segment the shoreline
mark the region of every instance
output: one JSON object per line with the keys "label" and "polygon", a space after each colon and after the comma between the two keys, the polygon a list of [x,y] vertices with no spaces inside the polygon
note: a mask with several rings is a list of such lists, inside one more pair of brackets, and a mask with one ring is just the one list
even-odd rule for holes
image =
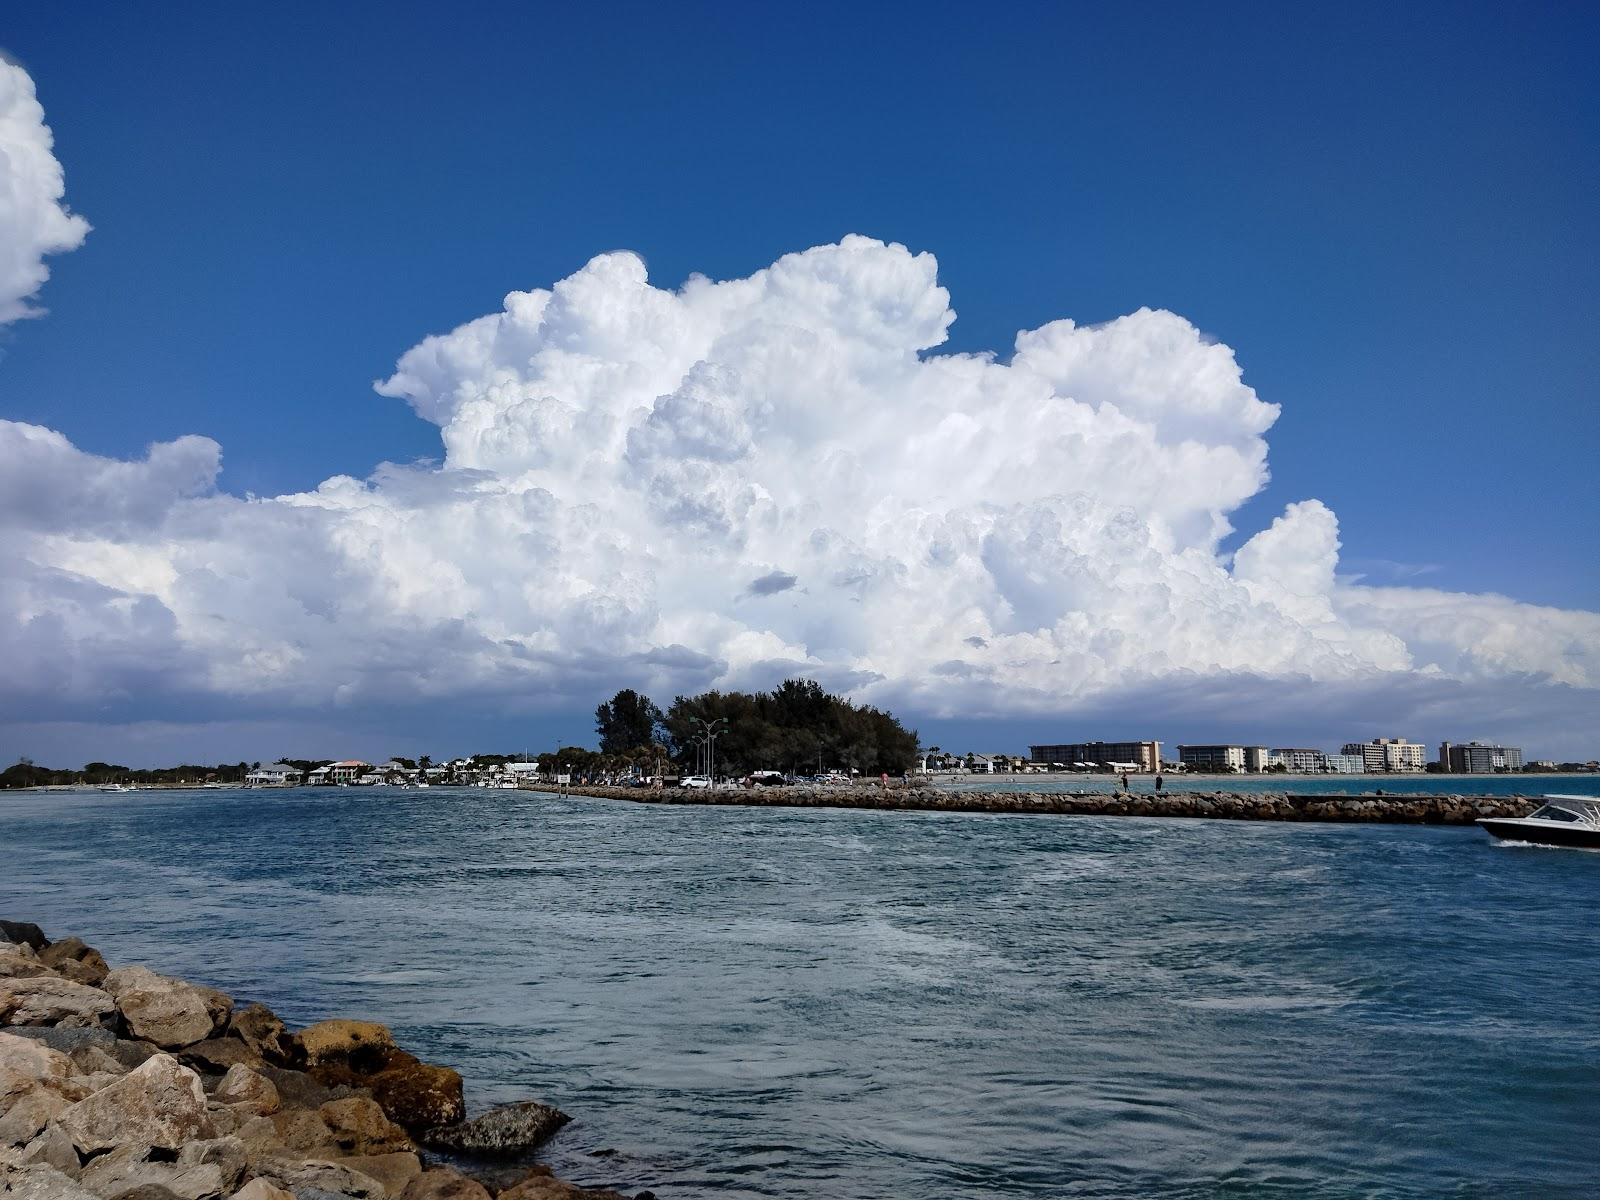
{"label": "shoreline", "polygon": [[709,789],[664,788],[659,790],[577,785],[545,792],[653,804],[795,808],[836,808],[901,811],[1140,817],[1298,822],[1472,825],[1479,817],[1517,817],[1529,815],[1540,802],[1536,797],[1435,794],[1331,795],[1281,793],[1195,792],[1073,793],[1065,792],[971,791],[953,792],[931,787],[871,785],[827,788],[780,787]]}
{"label": "shoreline", "polygon": [[52,942],[32,923],[0,921],[0,1193],[37,1200],[222,1200],[655,1200],[651,1192],[628,1193],[570,1183],[534,1161],[537,1151],[572,1118],[533,1099],[502,1105],[468,1118],[461,1076],[453,1068],[423,1062],[398,1046],[386,1025],[331,1018],[291,1032],[269,1008],[136,965],[113,970],[99,953],[74,936]]}

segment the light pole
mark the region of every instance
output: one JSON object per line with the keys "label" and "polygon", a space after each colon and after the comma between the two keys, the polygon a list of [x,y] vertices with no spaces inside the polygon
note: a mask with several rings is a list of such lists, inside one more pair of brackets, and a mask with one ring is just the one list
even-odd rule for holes
{"label": "light pole", "polygon": [[710,721],[697,717],[690,717],[689,720],[702,728],[706,746],[706,774],[711,782],[711,786],[715,788],[714,763],[714,750],[716,738],[722,733],[726,732],[730,724],[729,718],[720,717]]}

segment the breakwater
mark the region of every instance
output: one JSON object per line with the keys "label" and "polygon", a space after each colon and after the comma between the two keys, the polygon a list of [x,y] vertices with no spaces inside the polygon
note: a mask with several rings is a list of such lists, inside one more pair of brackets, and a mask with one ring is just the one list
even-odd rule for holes
{"label": "breakwater", "polygon": [[329,1019],[293,1032],[262,1003],[240,1004],[221,991],[133,966],[113,970],[96,950],[74,937],[51,942],[35,924],[0,921],[0,1194],[44,1200],[339,1200],[628,1200],[618,1191],[580,1188],[529,1162],[527,1156],[570,1120],[565,1113],[533,1100],[504,1105],[467,1120],[461,1076],[452,1068],[423,1062],[398,1046],[387,1026],[364,1021]]}
{"label": "breakwater", "polygon": [[978,813],[1160,817],[1232,820],[1467,825],[1482,817],[1517,817],[1529,815],[1540,801],[1521,796],[1404,795],[1319,796],[1284,793],[1188,792],[1118,794],[993,791],[948,792],[929,786],[857,785],[848,787],[671,788],[655,789],[577,786],[567,789],[572,794],[644,803],[799,808],[837,808]]}

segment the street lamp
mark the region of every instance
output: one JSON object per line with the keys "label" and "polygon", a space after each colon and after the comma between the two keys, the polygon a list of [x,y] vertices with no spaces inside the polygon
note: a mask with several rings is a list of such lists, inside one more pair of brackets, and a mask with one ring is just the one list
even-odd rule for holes
{"label": "street lamp", "polygon": [[711,782],[711,786],[715,788],[714,761],[714,750],[717,737],[726,732],[730,724],[728,717],[720,717],[710,721],[692,715],[689,719],[691,723],[702,728],[706,746],[706,773]]}

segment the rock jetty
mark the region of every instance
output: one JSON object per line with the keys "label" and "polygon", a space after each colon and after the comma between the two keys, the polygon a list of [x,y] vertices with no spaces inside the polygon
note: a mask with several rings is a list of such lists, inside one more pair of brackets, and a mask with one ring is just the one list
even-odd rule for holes
{"label": "rock jetty", "polygon": [[1523,797],[1440,795],[1309,795],[1284,793],[1172,792],[1128,794],[1000,791],[945,791],[933,786],[859,785],[820,788],[773,787],[706,789],[668,788],[658,789],[575,786],[568,790],[575,794],[645,803],[776,807],[812,807],[984,813],[1126,816],[1305,822],[1347,822],[1468,825],[1480,818],[1527,816],[1541,802]]}
{"label": "rock jetty", "polygon": [[0,1196],[10,1200],[581,1200],[627,1200],[620,1192],[581,1188],[527,1162],[530,1153],[570,1119],[563,1112],[530,1100],[467,1119],[461,1076],[449,1067],[425,1063],[397,1045],[388,1027],[364,1021],[329,1020],[292,1032],[264,1004],[239,1004],[223,992],[132,965],[112,970],[100,954],[75,937],[50,942],[36,924],[0,921]]}

